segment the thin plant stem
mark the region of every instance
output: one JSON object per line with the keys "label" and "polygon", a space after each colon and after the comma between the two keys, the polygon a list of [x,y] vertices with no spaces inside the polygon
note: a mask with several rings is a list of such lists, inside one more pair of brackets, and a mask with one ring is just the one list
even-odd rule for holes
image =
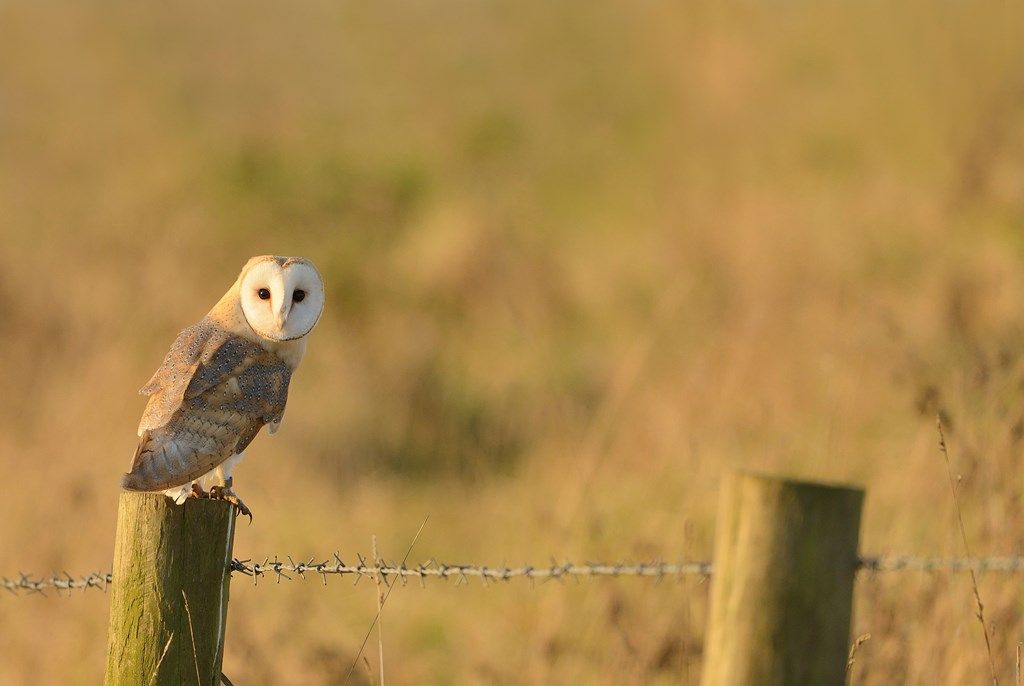
{"label": "thin plant stem", "polygon": [[181,590],[187,615],[191,637],[197,680],[197,685],[202,686],[197,654],[194,636],[194,632],[191,613],[186,595],[184,589]]}
{"label": "thin plant stem", "polygon": [[872,638],[870,633],[866,633],[857,637],[851,646],[848,656],[848,660],[846,666],[846,684],[851,684],[852,670],[855,663],[856,654],[861,645]]}
{"label": "thin plant stem", "polygon": [[[377,613],[378,619],[377,623],[378,643],[379,667],[379,680],[380,686],[384,686],[385,681],[384,674],[383,640],[382,635],[382,627],[383,623],[382,616],[383,603],[384,595],[381,586],[383,580],[383,576],[379,571],[375,578],[377,593]],[[375,563],[378,568],[382,566],[377,546],[377,538],[375,534],[372,537],[372,551]]]}
{"label": "thin plant stem", "polygon": [[[342,683],[346,684],[361,656],[374,627],[380,619],[380,610],[379,610],[366,633],[357,654]],[[405,564],[412,550],[429,518],[429,515],[424,519],[412,540],[403,558],[400,566]],[[381,610],[397,584],[392,583],[388,588],[380,605]]]}
{"label": "thin plant stem", "polygon": [[[939,445],[945,464],[961,538],[965,554],[969,559],[971,556],[967,536],[952,469],[943,427],[941,416],[937,416],[937,425],[939,436]],[[971,583],[977,610],[976,616],[981,624],[984,636],[991,679],[993,686],[998,686],[998,678],[996,672],[988,629],[984,617],[984,606],[981,599],[976,575],[973,568],[969,568]]]}

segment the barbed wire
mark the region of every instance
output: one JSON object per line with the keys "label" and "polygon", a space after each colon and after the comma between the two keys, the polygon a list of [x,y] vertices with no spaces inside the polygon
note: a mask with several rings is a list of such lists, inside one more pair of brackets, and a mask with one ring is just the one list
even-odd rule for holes
{"label": "barbed wire", "polygon": [[979,558],[937,558],[906,556],[881,556],[877,557],[860,557],[860,569],[869,572],[886,572],[913,571],[936,572],[940,571],[961,572],[971,571],[980,572],[996,572],[1013,573],[1024,572],[1024,556],[999,556]]}
{"label": "barbed wire", "polygon": [[[697,561],[673,563],[660,561],[641,563],[617,562],[560,563],[553,561],[548,565],[495,566],[444,563],[432,560],[414,566],[369,559],[357,554],[357,564],[345,563],[338,553],[332,559],[318,562],[315,558],[297,562],[290,558],[266,558],[261,562],[233,559],[227,571],[251,577],[255,586],[262,577],[272,578],[278,583],[308,574],[320,576],[325,586],[330,576],[351,577],[355,583],[364,578],[379,579],[389,584],[396,581],[404,585],[414,579],[423,584],[429,579],[452,580],[463,585],[476,578],[486,585],[524,577],[532,582],[587,578],[641,577],[660,580],[694,575],[703,580],[713,576],[713,563],[706,561]],[[910,571],[933,572],[985,572],[1024,573],[1024,556],[1001,556],[966,558],[944,558],[895,555],[891,556],[868,556],[859,558],[858,569],[869,573]],[[113,578],[112,573],[94,573],[77,577],[65,573],[48,576],[34,576],[23,573],[14,578],[0,577],[0,588],[15,594],[44,594],[48,590],[68,592],[93,588],[105,591]]]}
{"label": "barbed wire", "polygon": [[687,575],[710,576],[713,564],[704,561],[675,563],[657,561],[648,563],[608,563],[590,562],[579,564],[570,562],[562,563],[553,562],[545,566],[524,565],[515,567],[441,563],[434,560],[412,566],[379,560],[368,560],[358,555],[359,564],[347,564],[335,553],[333,561],[316,562],[312,559],[306,562],[296,562],[290,558],[286,562],[277,558],[257,563],[247,560],[233,560],[230,570],[252,577],[255,584],[262,576],[273,575],[278,582],[292,573],[302,577],[307,573],[320,574],[326,584],[328,575],[352,575],[358,580],[362,578],[382,579],[386,583],[397,580],[403,584],[414,578],[422,582],[430,578],[449,580],[454,579],[460,583],[468,583],[472,577],[487,583],[522,578],[545,581],[576,577],[646,577],[661,578]]}
{"label": "barbed wire", "polygon": [[0,577],[0,587],[13,593],[23,592],[45,594],[44,589],[53,589],[57,591],[68,591],[91,588],[97,588],[104,591],[111,582],[113,577],[112,573],[95,573],[79,577],[73,577],[65,572],[63,575],[53,575],[49,577],[33,577],[22,573],[16,578]]}

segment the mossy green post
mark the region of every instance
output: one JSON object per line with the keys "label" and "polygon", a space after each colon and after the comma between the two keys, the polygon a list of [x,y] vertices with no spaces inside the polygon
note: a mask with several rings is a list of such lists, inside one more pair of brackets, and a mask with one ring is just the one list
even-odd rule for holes
{"label": "mossy green post", "polygon": [[114,555],[106,686],[199,684],[203,686],[220,684],[230,576],[228,570],[231,559],[235,522],[233,506],[223,501],[189,499],[181,506],[162,494],[122,492],[120,498]]}
{"label": "mossy green post", "polygon": [[710,615],[702,677],[703,686],[760,686],[843,685],[849,648],[854,578],[858,560],[858,541],[864,493],[862,489],[792,481],[746,473],[729,474],[723,486],[717,525]]}

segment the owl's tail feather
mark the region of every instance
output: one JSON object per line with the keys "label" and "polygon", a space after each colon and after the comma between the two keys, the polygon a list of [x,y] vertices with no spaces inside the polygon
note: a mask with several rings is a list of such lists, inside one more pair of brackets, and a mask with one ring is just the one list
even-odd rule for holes
{"label": "owl's tail feather", "polygon": [[218,454],[201,452],[191,445],[167,437],[160,432],[154,433],[146,430],[142,436],[134,457],[130,472],[122,475],[120,484],[123,489],[133,491],[159,492],[188,485],[224,461],[224,457]]}
{"label": "owl's tail feather", "polygon": [[141,473],[142,457],[143,450],[149,442],[151,433],[147,431],[142,434],[141,439],[132,458],[131,472],[122,474],[120,481],[121,488],[126,490],[137,491],[147,491],[152,490],[146,482]]}
{"label": "owl's tail feather", "polygon": [[142,478],[139,474],[125,473],[120,477],[120,485],[122,489],[133,491],[146,491],[150,490],[143,482]]}

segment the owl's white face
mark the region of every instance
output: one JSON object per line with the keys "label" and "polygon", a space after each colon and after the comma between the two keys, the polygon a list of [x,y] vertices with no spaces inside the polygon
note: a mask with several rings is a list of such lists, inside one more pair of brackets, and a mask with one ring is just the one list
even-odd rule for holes
{"label": "owl's white face", "polygon": [[274,341],[286,341],[300,338],[308,334],[318,321],[324,305],[324,288],[322,279],[312,263],[302,258],[287,258],[268,256],[250,261],[240,278],[240,302],[242,311],[248,324],[259,336]]}

